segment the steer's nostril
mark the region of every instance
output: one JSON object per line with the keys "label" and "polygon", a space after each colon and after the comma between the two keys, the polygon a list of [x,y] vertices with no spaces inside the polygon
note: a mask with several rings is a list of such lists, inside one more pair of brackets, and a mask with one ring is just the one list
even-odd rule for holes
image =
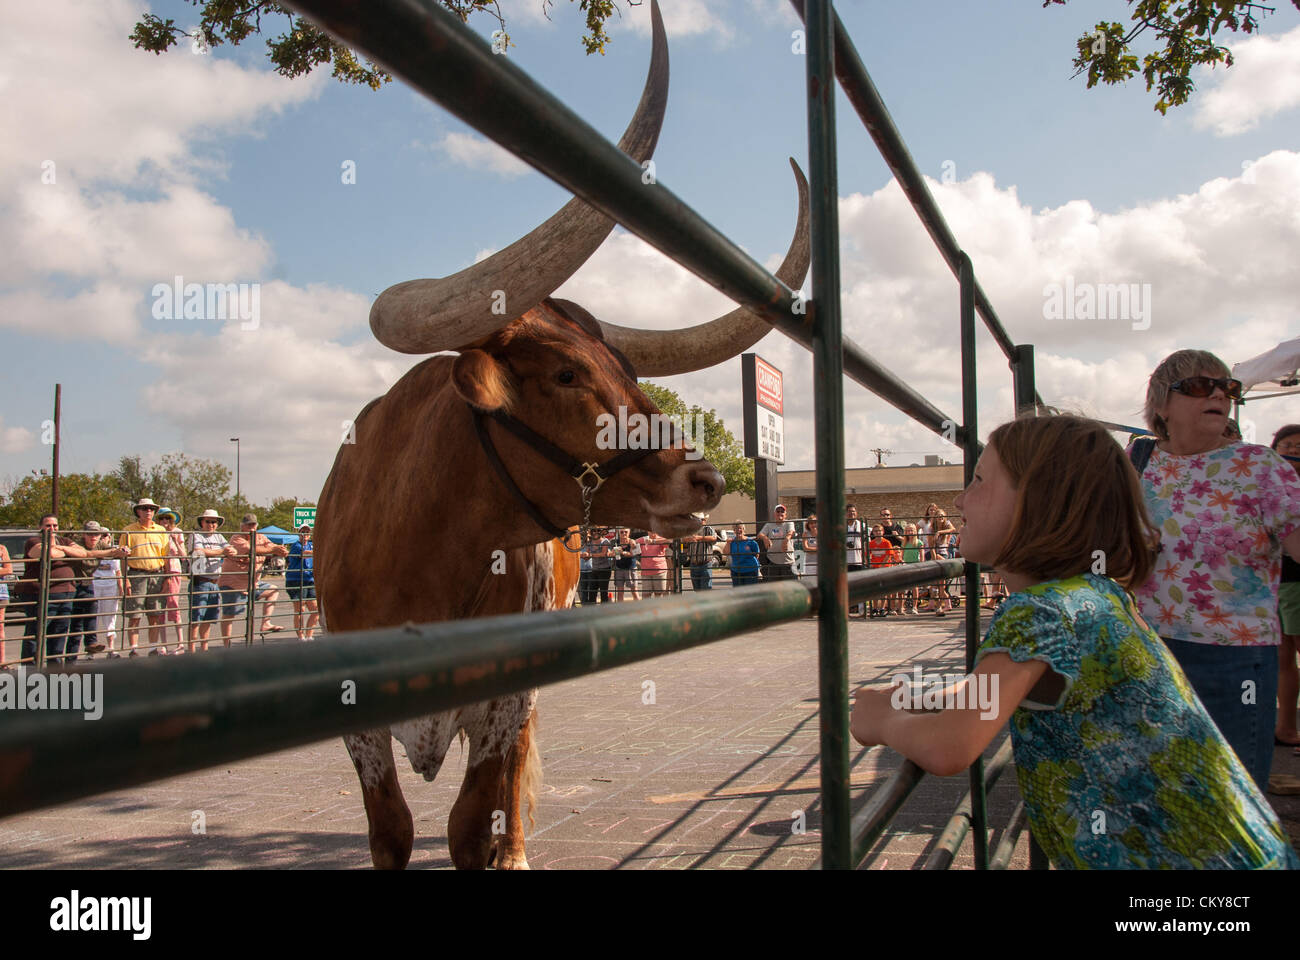
{"label": "steer's nostril", "polygon": [[715,502],[720,499],[726,488],[725,478],[710,464],[693,467],[689,475],[690,481],[694,492],[711,503]]}

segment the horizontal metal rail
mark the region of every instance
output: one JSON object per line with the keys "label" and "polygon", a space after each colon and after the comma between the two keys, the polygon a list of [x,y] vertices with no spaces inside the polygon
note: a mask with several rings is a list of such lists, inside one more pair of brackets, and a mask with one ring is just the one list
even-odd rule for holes
{"label": "horizontal metal rail", "polygon": [[1027,810],[1022,799],[1014,809],[1009,823],[989,864],[989,869],[1007,869],[1010,864],[1016,844],[1027,823]]}
{"label": "horizontal metal rail", "polygon": [[[0,730],[0,817],[37,808],[450,709],[667,654],[805,616],[816,609],[816,589],[792,580],[679,599],[398,627],[331,635],[327,642],[259,647],[239,654],[157,658],[102,671],[102,717],[88,721],[80,711],[8,710]],[[863,571],[849,575],[850,596],[860,599],[957,574],[960,561],[915,563],[904,571]],[[78,666],[69,675],[93,673]]]}
{"label": "horizontal metal rail", "polygon": [[[927,870],[946,869],[950,866],[969,831],[972,818],[972,793],[968,790],[945,827],[923,868]],[[1004,741],[986,767],[984,773],[984,790],[990,791],[1012,760],[1013,750],[1009,736]]]}
{"label": "horizontal metal rail", "polygon": [[[776,328],[811,351],[814,303],[804,304],[793,291],[745,253],[660,182],[646,186],[640,166],[505,57],[492,54],[491,47],[433,0],[286,0],[293,7],[354,49],[366,54],[393,74],[678,262],[736,302],[752,308]],[[864,348],[844,337],[844,373],[933,432],[960,442],[960,421],[942,411],[872,357]]]}

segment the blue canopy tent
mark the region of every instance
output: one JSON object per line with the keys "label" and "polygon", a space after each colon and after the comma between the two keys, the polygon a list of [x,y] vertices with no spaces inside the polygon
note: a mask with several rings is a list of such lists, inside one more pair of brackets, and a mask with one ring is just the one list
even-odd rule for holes
{"label": "blue canopy tent", "polygon": [[257,532],[264,535],[273,542],[287,545],[295,542],[298,538],[297,534],[274,525],[263,527],[259,527]]}

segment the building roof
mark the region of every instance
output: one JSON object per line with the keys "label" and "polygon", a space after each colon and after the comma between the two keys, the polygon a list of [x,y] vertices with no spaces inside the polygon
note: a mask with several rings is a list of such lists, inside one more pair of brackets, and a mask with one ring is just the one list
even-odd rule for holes
{"label": "building roof", "polygon": [[[961,491],[964,487],[964,468],[962,464],[946,464],[935,466],[914,466],[850,468],[845,471],[845,494],[850,494],[943,491]],[[815,496],[815,471],[811,470],[778,471],[778,491],[783,496]]]}

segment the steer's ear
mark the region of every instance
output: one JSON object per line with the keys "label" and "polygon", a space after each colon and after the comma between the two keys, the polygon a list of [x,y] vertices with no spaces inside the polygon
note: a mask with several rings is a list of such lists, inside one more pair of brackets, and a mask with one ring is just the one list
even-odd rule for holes
{"label": "steer's ear", "polygon": [[452,371],[452,382],[458,394],[471,405],[486,411],[509,411],[512,404],[513,396],[508,372],[494,357],[485,351],[472,349],[462,352],[454,361]]}

